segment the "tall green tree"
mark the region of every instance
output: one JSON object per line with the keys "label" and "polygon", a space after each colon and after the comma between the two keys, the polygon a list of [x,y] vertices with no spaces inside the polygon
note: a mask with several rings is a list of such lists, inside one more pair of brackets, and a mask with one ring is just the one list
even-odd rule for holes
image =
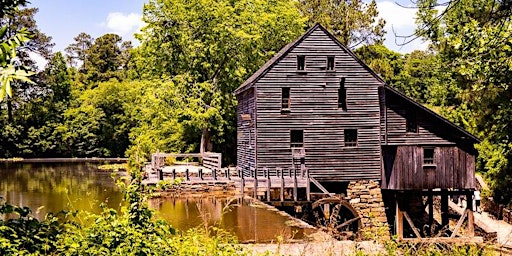
{"label": "tall green tree", "polygon": [[185,85],[179,87],[176,97],[182,98],[180,124],[188,126],[181,138],[198,147],[190,150],[215,150],[222,151],[228,156],[234,156],[236,122],[235,107],[236,103],[232,91],[281,48],[303,32],[305,21],[295,7],[295,1],[273,1],[250,0],[234,1],[222,0],[218,1],[206,0],[152,0],[144,6],[143,18],[146,25],[137,37],[141,42],[131,62],[133,70],[132,77],[140,79],[167,79],[179,76]]}
{"label": "tall green tree", "polygon": [[78,68],[79,70],[86,69],[85,65],[85,61],[87,56],[87,51],[91,46],[93,44],[94,40],[90,35],[84,32],[82,32],[73,38],[75,42],[66,47],[65,50],[68,62],[70,66]]}
{"label": "tall green tree", "polygon": [[298,7],[303,15],[308,17],[310,26],[316,23],[320,23],[335,35],[342,44],[354,48],[362,44],[373,44],[383,42],[385,33],[384,27],[385,25],[385,20],[378,17],[377,5],[375,0],[369,2],[360,0],[299,0]]}
{"label": "tall green tree", "polygon": [[85,60],[84,64],[87,79],[87,83],[94,83],[106,81],[112,78],[116,78],[119,80],[125,79],[125,70],[122,69],[127,66],[127,59],[126,54],[122,51],[127,51],[131,48],[129,44],[123,43],[122,39],[119,35],[113,34],[106,34],[96,39],[95,39],[93,44],[85,52]]}

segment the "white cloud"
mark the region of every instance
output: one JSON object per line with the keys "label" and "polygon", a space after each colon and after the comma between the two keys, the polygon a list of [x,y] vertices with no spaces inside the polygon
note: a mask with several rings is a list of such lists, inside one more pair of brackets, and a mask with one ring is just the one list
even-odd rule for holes
{"label": "white cloud", "polygon": [[48,62],[45,58],[40,55],[36,53],[30,52],[28,52],[30,58],[34,61],[35,61],[36,65],[38,69],[38,71],[43,71],[46,66],[46,65]]}
{"label": "white cloud", "polygon": [[141,14],[133,13],[125,14],[118,12],[109,13],[106,21],[103,25],[110,29],[112,33],[115,33],[122,36],[132,36],[132,34],[138,31],[144,25]]}

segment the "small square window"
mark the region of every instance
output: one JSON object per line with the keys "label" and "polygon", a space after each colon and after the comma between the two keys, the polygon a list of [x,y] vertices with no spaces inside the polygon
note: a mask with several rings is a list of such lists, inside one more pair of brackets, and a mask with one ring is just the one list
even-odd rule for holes
{"label": "small square window", "polygon": [[345,147],[356,147],[357,145],[357,129],[345,129],[344,132],[344,137]]}
{"label": "small square window", "polygon": [[304,146],[304,139],[303,130],[291,130],[290,133],[290,144],[291,148],[295,148],[299,147],[299,148]]}
{"label": "small square window", "polygon": [[331,71],[334,70],[335,59],[334,56],[328,56],[327,59],[327,65],[326,69]]}
{"label": "small square window", "polygon": [[297,56],[297,70],[300,71],[304,71],[305,69],[305,56],[301,55]]}
{"label": "small square window", "polygon": [[423,164],[426,165],[434,165],[435,161],[434,160],[434,148],[432,147],[424,147],[423,150]]}

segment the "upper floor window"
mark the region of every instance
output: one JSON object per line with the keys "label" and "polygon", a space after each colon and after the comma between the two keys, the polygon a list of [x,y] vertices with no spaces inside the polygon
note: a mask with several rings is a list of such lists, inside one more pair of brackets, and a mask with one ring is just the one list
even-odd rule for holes
{"label": "upper floor window", "polygon": [[424,147],[423,150],[423,164],[428,165],[433,165],[435,162],[434,155],[435,157],[434,150],[436,148],[432,147]]}
{"label": "upper floor window", "polygon": [[338,108],[340,108],[344,110],[345,111],[347,110],[346,95],[345,83],[345,79],[343,76],[340,81],[340,87],[338,90]]}
{"label": "upper floor window", "polygon": [[303,147],[304,145],[304,137],[303,130],[291,130],[290,133],[290,147],[292,148]]}
{"label": "upper floor window", "polygon": [[344,138],[345,146],[348,147],[356,147],[357,145],[358,140],[357,137],[357,129],[345,129],[344,132]]}
{"label": "upper floor window", "polygon": [[289,110],[290,108],[290,88],[286,87],[284,87],[282,88],[282,92],[281,109],[284,110]]}
{"label": "upper floor window", "polygon": [[408,112],[406,118],[406,132],[411,133],[417,133],[418,131],[418,127],[417,118],[415,114],[415,113]]}
{"label": "upper floor window", "polygon": [[328,70],[332,70],[330,71],[334,70],[335,58],[334,56],[328,56],[327,59],[327,65],[326,69]]}
{"label": "upper floor window", "polygon": [[297,56],[297,70],[300,71],[304,71],[305,69],[305,57],[304,55],[301,55]]}

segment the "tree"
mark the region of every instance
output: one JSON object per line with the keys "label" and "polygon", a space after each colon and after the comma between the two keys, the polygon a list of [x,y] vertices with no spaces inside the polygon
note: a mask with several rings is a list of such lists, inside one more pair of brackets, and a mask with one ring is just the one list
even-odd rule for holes
{"label": "tree", "polygon": [[74,37],[75,43],[70,44],[65,50],[69,65],[75,67],[81,67],[78,69],[86,69],[85,65],[86,55],[87,57],[86,51],[90,48],[94,41],[94,39],[88,34],[83,32]]}
{"label": "tree", "polygon": [[232,93],[243,81],[281,48],[303,32],[304,22],[292,1],[266,1],[250,0],[234,1],[222,0],[218,1],[206,0],[151,0],[144,8],[143,18],[146,25],[137,36],[142,45],[136,49],[130,65],[134,70],[131,77],[142,79],[165,79],[178,77],[180,86],[176,96],[182,98],[180,122],[188,127],[187,131],[182,135],[182,139],[194,145],[203,140],[197,149],[201,152],[212,149],[222,151],[227,155],[234,155],[236,123],[235,100]]}
{"label": "tree", "polygon": [[95,40],[93,44],[85,52],[85,60],[84,65],[86,68],[87,83],[91,83],[93,84],[99,82],[107,81],[112,78],[116,78],[119,80],[123,80],[125,76],[124,68],[126,68],[127,54],[122,51],[127,51],[131,48],[130,43],[123,43],[121,36],[114,34],[105,34]]}
{"label": "tree", "polygon": [[474,127],[468,126],[483,138],[483,142],[479,147],[480,156],[479,169],[484,172],[491,183],[494,199],[503,203],[510,203],[512,199],[512,190],[509,185],[508,181],[512,180],[512,137],[510,133],[512,125],[512,104],[510,100],[512,96],[512,91],[509,78],[512,74],[512,42],[510,35],[512,31],[510,1],[479,0],[475,1],[464,0],[448,2],[446,9],[440,13],[434,7],[439,4],[433,0],[423,0],[418,2],[419,9],[418,16],[420,27],[417,33],[432,41],[432,47],[437,50],[444,65],[442,70],[455,80],[459,90],[456,97],[464,103],[454,111],[468,115],[465,125],[475,123]]}
{"label": "tree", "polygon": [[373,44],[383,42],[385,19],[378,19],[378,12],[375,0],[368,3],[361,0],[299,0],[298,7],[303,15],[308,17],[310,26],[316,23],[320,23],[336,36],[341,43],[349,47],[354,48],[361,44]]}

